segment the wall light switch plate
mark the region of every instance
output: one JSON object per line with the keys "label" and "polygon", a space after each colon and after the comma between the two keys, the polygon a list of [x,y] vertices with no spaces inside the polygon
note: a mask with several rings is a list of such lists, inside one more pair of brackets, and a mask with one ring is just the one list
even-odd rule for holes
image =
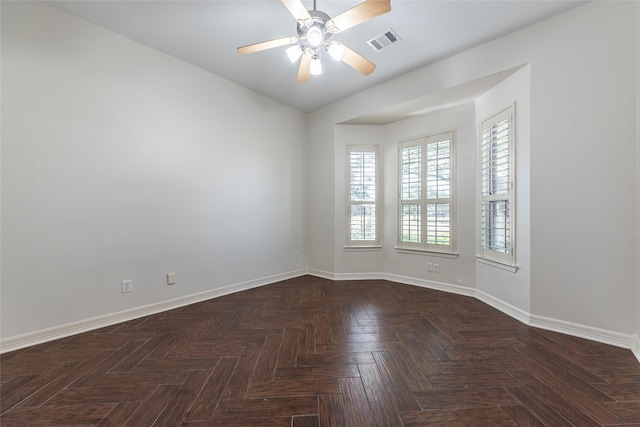
{"label": "wall light switch plate", "polygon": [[167,285],[174,285],[175,283],[175,273],[168,273],[167,276]]}

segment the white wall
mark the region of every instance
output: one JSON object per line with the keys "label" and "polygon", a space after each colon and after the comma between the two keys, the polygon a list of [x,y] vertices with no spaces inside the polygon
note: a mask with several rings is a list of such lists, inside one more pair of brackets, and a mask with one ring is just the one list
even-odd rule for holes
{"label": "white wall", "polygon": [[[334,246],[333,251],[335,260],[333,272],[342,274],[357,273],[361,278],[363,274],[379,274],[385,271],[384,258],[381,250],[377,249],[358,250],[354,249],[345,249],[347,235],[346,224],[348,217],[346,202],[347,192],[347,171],[346,158],[348,145],[378,145],[379,187],[380,206],[384,205],[384,195],[382,190],[387,186],[382,185],[384,177],[382,170],[386,160],[380,146],[385,142],[384,133],[384,128],[380,126],[346,125],[336,125],[334,138],[335,144],[335,176],[334,180],[335,184],[334,192],[335,196],[334,215]],[[378,220],[384,225],[387,213],[380,211]],[[382,241],[383,246],[392,242]]]}
{"label": "white wall", "polygon": [[636,326],[634,347],[633,348],[636,356],[640,361],[640,260],[640,231],[640,7],[636,7]]}
{"label": "white wall", "polygon": [[[391,275],[417,278],[423,280],[446,283],[464,287],[474,287],[475,279],[475,267],[474,263],[475,251],[474,241],[475,207],[475,142],[474,111],[473,104],[468,103],[457,107],[444,109],[408,119],[385,126],[386,141],[383,150],[385,163],[384,188],[387,202],[384,207],[385,219],[385,272]],[[453,130],[455,133],[456,154],[455,197],[457,208],[457,215],[455,219],[457,230],[457,239],[456,250],[459,255],[455,258],[435,256],[396,250],[398,236],[398,206],[397,202],[398,176],[398,142],[405,139],[436,134]],[[440,273],[426,272],[426,262],[439,263]]]}
{"label": "white wall", "polygon": [[[461,106],[444,109],[386,125],[335,125],[335,179],[335,230],[334,239],[335,267],[333,272],[335,277],[344,278],[354,277],[361,278],[388,275],[403,276],[470,287],[475,283],[475,183],[475,152],[476,140],[474,120],[474,104],[468,103]],[[456,190],[458,207],[456,222],[458,228],[457,257],[431,256],[415,252],[396,250],[397,236],[398,142],[405,139],[437,134],[449,131],[455,131],[457,158]],[[357,144],[378,145],[380,194],[379,198],[382,244],[383,250],[371,250],[345,249],[347,188],[346,181],[346,146]],[[426,261],[439,263],[440,273],[426,272]]]}
{"label": "white wall", "polygon": [[[638,274],[635,230],[638,222],[635,201],[637,196],[636,162],[637,132],[636,127],[637,91],[629,90],[637,84],[637,2],[591,2],[541,23],[446,59],[314,112],[310,116],[313,173],[310,182],[330,181],[341,172],[335,169],[333,162],[338,155],[332,138],[333,125],[524,64],[530,64],[530,209],[530,224],[519,214],[519,243],[524,239],[528,227],[530,240],[530,273],[508,276],[500,273],[499,283],[489,283],[493,278],[479,273],[481,290],[495,294],[490,296],[528,312],[537,323],[579,332],[607,331],[627,337],[636,332]],[[310,212],[338,212],[332,208],[342,197],[325,191],[308,200]],[[314,254],[328,252],[340,246],[339,242],[311,238],[310,268],[328,266]],[[323,222],[321,229],[313,220],[309,225],[309,236],[318,236],[327,231]],[[332,163],[321,164],[330,158]]]}
{"label": "white wall", "polygon": [[307,159],[308,189],[306,201],[307,220],[306,225],[307,241],[309,241],[307,262],[310,269],[315,275],[330,276],[333,272],[335,267],[334,252],[334,213],[334,172],[335,168],[334,161],[334,133],[333,124],[327,126],[323,123],[309,122],[308,139],[308,155]]}
{"label": "white wall", "polygon": [[[536,320],[625,334],[640,334],[640,271],[638,265],[640,218],[637,210],[640,199],[638,36],[640,5],[636,2],[592,2],[536,25],[423,68],[306,116],[187,64],[103,30],[41,4],[2,2],[2,37],[1,282],[1,339],[50,327],[243,282],[301,271],[307,261],[310,272],[329,275],[380,272],[376,262],[382,257],[385,274],[451,282],[463,275],[463,286],[474,287],[530,313]],[[421,271],[425,258],[394,252],[395,180],[395,138],[430,132],[432,120],[451,120],[472,115],[468,106],[383,127],[385,228],[383,252],[341,253],[344,223],[339,217],[343,172],[337,161],[343,146],[336,124],[527,63],[530,67],[530,280],[519,283],[502,274],[497,283],[477,272],[474,259],[458,258],[436,279]],[[124,278],[134,279],[134,293],[122,295],[118,284]],[[164,286],[164,274],[176,270],[178,285]],[[475,160],[475,153],[458,152],[468,164]],[[605,213],[594,207],[594,200],[612,208]],[[247,166],[242,171],[231,168],[235,160]],[[457,130],[476,126],[463,119]]]}
{"label": "white wall", "polygon": [[[2,190],[1,335],[3,339],[52,327],[253,280],[304,271],[304,216],[306,120],[305,115],[183,62],[99,28],[43,4],[27,2],[2,2]],[[120,280],[133,279],[133,293],[121,294]],[[177,273],[177,285],[167,287],[165,273]],[[293,260],[297,250],[302,259]]]}
{"label": "white wall", "polygon": [[[452,108],[446,108],[386,125],[336,125],[335,138],[335,232],[334,243],[335,261],[334,276],[340,278],[390,275],[394,277],[405,277],[477,289],[525,312],[529,311],[530,297],[529,178],[530,76],[529,67],[525,66],[472,103]],[[397,250],[397,236],[398,142],[405,139],[435,134],[452,130],[456,133],[456,163],[457,240],[456,257]],[[517,258],[518,270],[514,273],[476,262],[477,238],[476,228],[478,207],[477,192],[477,132],[479,122],[514,102],[516,103],[517,179]],[[371,251],[345,250],[346,174],[345,165],[346,147],[350,144],[371,144],[379,146],[379,157],[381,180],[380,219],[383,225],[383,251]],[[440,266],[440,273],[427,272],[425,262],[437,262]]]}
{"label": "white wall", "polygon": [[635,242],[631,231],[635,224],[635,137],[636,103],[633,88],[636,81],[636,2],[594,2],[542,23],[536,27],[536,39],[531,43],[531,221],[532,285],[531,310],[535,315],[627,334],[633,333],[636,273]]}

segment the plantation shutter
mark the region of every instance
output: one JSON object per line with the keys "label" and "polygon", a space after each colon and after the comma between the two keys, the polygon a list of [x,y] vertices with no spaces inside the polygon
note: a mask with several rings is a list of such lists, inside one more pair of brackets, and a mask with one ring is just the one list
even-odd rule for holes
{"label": "plantation shutter", "polygon": [[513,206],[512,202],[513,172],[513,149],[512,108],[510,107],[487,120],[481,124],[481,142],[482,146],[481,161],[481,187],[482,195],[481,218],[481,256],[510,264],[513,263]]}
{"label": "plantation shutter", "polygon": [[400,248],[449,253],[453,253],[454,249],[453,160],[453,132],[441,134],[401,142],[399,146],[399,172],[400,190],[399,235],[398,244]]}
{"label": "plantation shutter", "polygon": [[427,249],[444,251],[446,247],[452,247],[452,209],[451,190],[452,165],[451,158],[453,133],[428,137],[426,143],[426,163],[427,167],[426,182],[426,241]]}
{"label": "plantation shutter", "polygon": [[348,246],[376,246],[378,241],[377,200],[377,148],[373,146],[348,146],[348,176],[349,180],[348,195]]}
{"label": "plantation shutter", "polygon": [[419,248],[422,241],[422,139],[401,144],[400,149],[400,234],[399,243],[400,247],[411,248]]}

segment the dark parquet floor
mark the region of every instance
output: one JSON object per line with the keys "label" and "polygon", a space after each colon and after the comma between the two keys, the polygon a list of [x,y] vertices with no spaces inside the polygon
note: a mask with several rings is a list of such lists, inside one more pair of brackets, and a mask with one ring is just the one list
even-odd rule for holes
{"label": "dark parquet floor", "polygon": [[253,427],[362,426],[591,426],[640,425],[640,364],[630,351],[538,329],[531,328],[473,298],[384,281],[339,282],[304,276],[6,354],[0,358],[1,375],[0,426],[249,426]]}

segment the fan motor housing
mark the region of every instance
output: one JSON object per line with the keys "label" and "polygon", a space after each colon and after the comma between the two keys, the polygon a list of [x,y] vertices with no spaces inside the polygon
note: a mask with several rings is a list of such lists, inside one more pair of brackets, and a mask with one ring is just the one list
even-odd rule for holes
{"label": "fan motor housing", "polygon": [[327,14],[321,11],[315,10],[308,11],[312,20],[298,21],[297,26],[297,33],[300,38],[306,38],[307,34],[310,29],[314,27],[318,28],[322,32],[323,38],[323,42],[326,42],[332,34],[326,26],[326,22],[331,19]]}

